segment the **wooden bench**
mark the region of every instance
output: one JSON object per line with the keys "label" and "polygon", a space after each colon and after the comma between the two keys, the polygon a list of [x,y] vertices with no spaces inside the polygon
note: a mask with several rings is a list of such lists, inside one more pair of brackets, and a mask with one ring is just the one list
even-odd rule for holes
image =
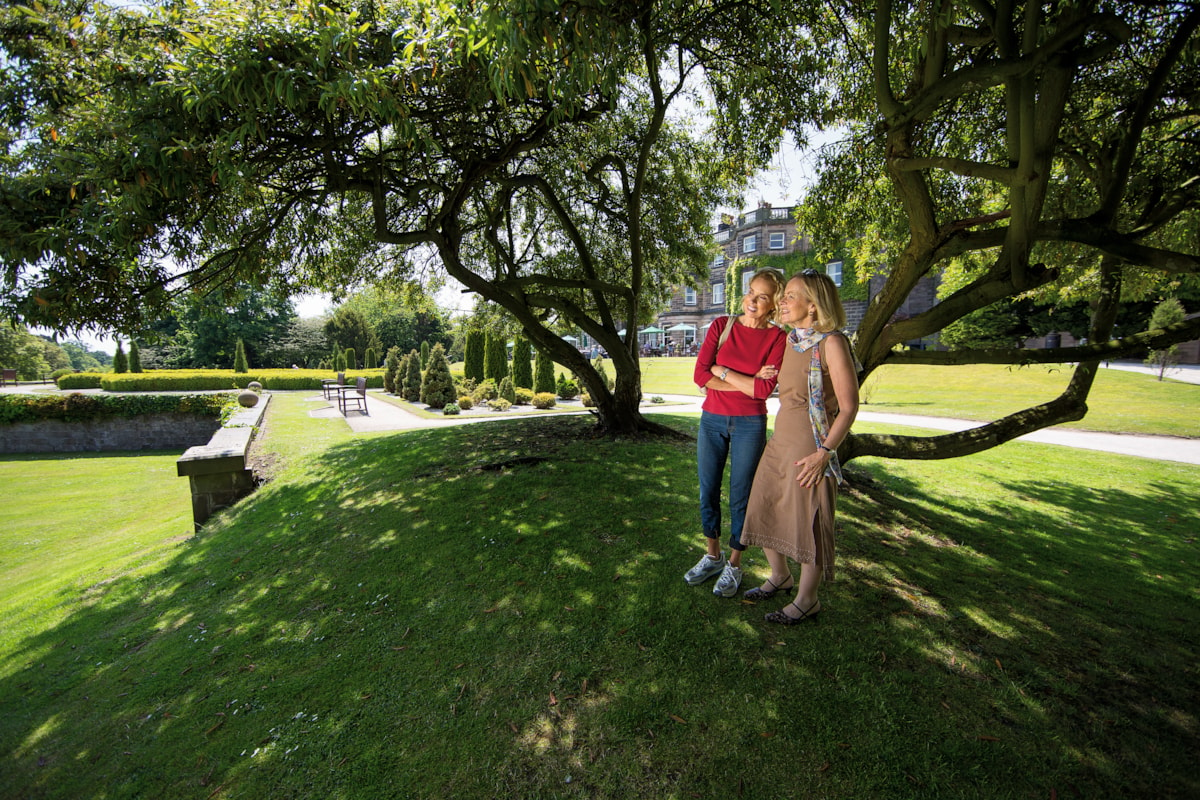
{"label": "wooden bench", "polygon": [[347,413],[350,404],[354,404],[356,408],[362,411],[364,415],[369,415],[366,402],[366,377],[358,377],[354,387],[344,386],[337,388],[337,399],[339,410],[344,417]]}
{"label": "wooden bench", "polygon": [[337,379],[324,379],[321,381],[323,395],[326,400],[330,400],[334,399],[336,393],[340,388],[345,387],[345,372],[337,372]]}
{"label": "wooden bench", "polygon": [[6,386],[10,382],[17,386],[17,371],[14,369],[4,369],[0,371],[0,387]]}

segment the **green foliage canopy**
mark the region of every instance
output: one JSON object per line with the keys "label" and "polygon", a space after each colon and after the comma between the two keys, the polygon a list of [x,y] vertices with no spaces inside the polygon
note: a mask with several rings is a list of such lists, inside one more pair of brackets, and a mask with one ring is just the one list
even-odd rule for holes
{"label": "green foliage canopy", "polygon": [[[207,292],[244,281],[331,290],[372,282],[411,283],[433,253],[441,269],[512,315],[538,345],[590,383],[596,379],[585,359],[557,338],[560,327],[585,330],[613,356],[618,375],[616,391],[593,386],[599,416],[612,429],[648,428],[636,408],[641,384],[634,341],[622,342],[616,330],[634,327],[680,280],[703,269],[709,209],[743,182],[753,163],[769,155],[795,98],[808,98],[807,48],[799,47],[790,4],[714,6],[671,0],[636,6],[516,0],[502,4],[441,0],[416,12],[408,3],[355,8],[311,3],[272,5],[221,1],[122,7],[49,3],[0,11],[7,80],[3,92],[5,141],[23,144],[4,153],[3,201],[15,212],[0,219],[0,257],[5,265],[3,313],[58,329],[83,326],[133,329],[184,290]],[[706,79],[716,95],[717,136],[701,137],[669,113]],[[790,73],[800,87],[781,100],[774,76]]]}
{"label": "green foliage canopy", "polygon": [[[1200,149],[1195,138],[1200,62],[1195,58],[1200,6],[1165,2],[1113,4],[976,3],[959,0],[937,4],[857,3],[843,1],[830,4],[808,32],[827,57],[828,120],[838,123],[839,135],[820,153],[818,179],[797,216],[800,227],[812,236],[821,261],[845,245],[861,280],[879,277],[853,344],[865,376],[882,363],[1077,363],[1071,383],[1061,396],[969,431],[922,441],[913,437],[852,436],[842,458],[865,454],[907,458],[944,458],[978,451],[1044,426],[1081,418],[1098,362],[1200,334],[1200,320],[1115,340],[1114,324],[1122,303],[1195,286],[1200,268]],[[905,352],[899,346],[987,313],[981,309],[1026,300],[1091,305],[1085,346],[1030,351],[1016,347]],[[924,313],[906,314],[906,304],[923,277],[948,281],[940,302]]]}

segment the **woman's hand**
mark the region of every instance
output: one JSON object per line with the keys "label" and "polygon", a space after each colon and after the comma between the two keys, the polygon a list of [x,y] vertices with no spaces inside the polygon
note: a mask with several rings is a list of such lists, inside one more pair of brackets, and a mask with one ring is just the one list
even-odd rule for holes
{"label": "woman's hand", "polygon": [[754,377],[758,379],[768,380],[777,376],[778,372],[777,368],[773,365],[769,364],[765,364],[755,373]]}
{"label": "woman's hand", "polygon": [[805,488],[814,487],[824,476],[831,457],[830,453],[822,448],[793,464],[799,468],[796,480]]}

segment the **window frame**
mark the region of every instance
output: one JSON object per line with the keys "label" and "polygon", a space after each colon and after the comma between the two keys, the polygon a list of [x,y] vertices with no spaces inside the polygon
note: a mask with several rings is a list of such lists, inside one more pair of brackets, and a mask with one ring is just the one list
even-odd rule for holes
{"label": "window frame", "polygon": [[844,264],[842,260],[827,262],[825,266],[826,275],[829,276],[836,286],[840,288],[842,285]]}

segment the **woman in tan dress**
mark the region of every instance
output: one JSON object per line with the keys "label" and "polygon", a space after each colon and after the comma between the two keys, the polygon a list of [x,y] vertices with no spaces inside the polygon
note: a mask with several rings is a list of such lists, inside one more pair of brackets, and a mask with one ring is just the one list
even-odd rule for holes
{"label": "woman in tan dress", "polygon": [[814,617],[821,609],[818,592],[822,579],[834,576],[834,518],[837,488],[842,478],[836,450],[848,434],[858,409],[858,378],[849,342],[839,329],[846,325],[845,313],[831,278],[807,269],[789,281],[779,308],[779,322],[792,328],[779,373],[780,406],[773,433],[757,466],[742,534],[742,543],[763,547],[772,575],[762,586],[746,591],[745,599],[764,600],[797,587],[787,562],[788,557],[801,564],[797,598],[781,609],[764,615],[767,621],[791,625]]}

